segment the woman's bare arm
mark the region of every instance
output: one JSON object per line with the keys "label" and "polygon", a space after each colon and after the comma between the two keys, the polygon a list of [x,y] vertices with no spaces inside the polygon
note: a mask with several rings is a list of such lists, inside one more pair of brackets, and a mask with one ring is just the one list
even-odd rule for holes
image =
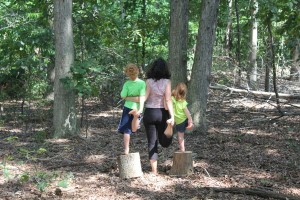
{"label": "woman's bare arm", "polygon": [[170,120],[169,118],[168,123],[172,123],[170,124],[174,125],[174,117],[173,106],[171,96],[171,81],[168,81],[166,88],[165,95],[165,99],[168,109],[170,116]]}

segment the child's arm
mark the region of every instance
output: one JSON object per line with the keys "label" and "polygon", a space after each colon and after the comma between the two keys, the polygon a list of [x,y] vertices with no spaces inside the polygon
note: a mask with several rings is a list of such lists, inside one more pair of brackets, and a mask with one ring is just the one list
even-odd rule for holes
{"label": "child's arm", "polygon": [[184,109],[184,110],[186,117],[187,115],[188,121],[188,127],[192,127],[193,126],[193,122],[190,112],[186,106]]}
{"label": "child's arm", "polygon": [[123,99],[128,100],[130,101],[139,103],[140,101],[140,97],[138,96],[128,96]]}

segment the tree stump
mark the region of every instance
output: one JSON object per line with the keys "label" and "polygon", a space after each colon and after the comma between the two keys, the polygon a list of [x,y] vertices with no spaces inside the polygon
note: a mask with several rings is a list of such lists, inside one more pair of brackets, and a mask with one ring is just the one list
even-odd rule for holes
{"label": "tree stump", "polygon": [[139,153],[138,152],[136,153],[130,153],[127,155],[121,155],[118,157],[118,161],[119,173],[120,178],[125,179],[131,178],[138,177],[142,176],[143,174],[141,166],[140,157]]}
{"label": "tree stump", "polygon": [[183,176],[193,174],[193,163],[192,152],[190,151],[181,152],[177,151],[179,152],[175,152],[173,156],[173,164],[171,169],[169,173],[169,175],[174,176]]}

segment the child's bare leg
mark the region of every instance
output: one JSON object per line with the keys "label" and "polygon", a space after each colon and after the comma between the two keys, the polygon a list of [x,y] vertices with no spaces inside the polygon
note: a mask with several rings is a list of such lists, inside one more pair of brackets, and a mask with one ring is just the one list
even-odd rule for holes
{"label": "child's bare leg", "polygon": [[139,120],[137,116],[134,116],[133,120],[132,121],[132,132],[136,132],[138,128],[139,124]]}
{"label": "child's bare leg", "polygon": [[125,132],[124,137],[124,153],[125,155],[129,154],[129,148],[130,138],[130,134],[126,134]]}
{"label": "child's bare leg", "polygon": [[185,151],[184,137],[184,133],[180,132],[178,132],[178,142],[180,151],[183,152]]}
{"label": "child's bare leg", "polygon": [[151,167],[152,173],[156,175],[157,173],[157,160],[150,160]]}
{"label": "child's bare leg", "polygon": [[131,126],[132,132],[136,132],[138,128],[139,124],[139,121],[138,116],[134,115],[137,113],[137,110],[132,110],[128,113],[134,116],[132,122]]}

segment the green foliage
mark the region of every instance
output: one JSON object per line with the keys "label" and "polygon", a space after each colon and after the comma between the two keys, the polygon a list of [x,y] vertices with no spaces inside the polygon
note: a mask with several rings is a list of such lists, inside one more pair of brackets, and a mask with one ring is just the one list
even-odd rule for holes
{"label": "green foliage", "polygon": [[[120,69],[116,68],[118,67],[101,65],[94,60],[90,60],[82,62],[76,62],[74,66],[71,69],[72,76],[62,79],[67,88],[75,90],[79,96],[83,96],[87,97],[96,96],[99,94],[99,90],[116,81],[114,77]],[[111,91],[114,89],[110,87]]]}
{"label": "green foliage", "polygon": [[2,20],[0,20],[0,26],[4,28],[0,28],[0,54],[1,58],[0,63],[0,87],[2,86],[1,98],[4,99],[34,98],[41,97],[42,89],[41,84],[45,82],[46,68],[48,57],[52,54],[53,56],[53,46],[51,43],[52,40],[51,29],[48,22],[49,18],[49,6],[50,1],[46,1],[42,4],[35,0],[31,0],[29,4],[23,4],[13,3],[10,1],[6,1],[5,4],[0,4],[0,12]]}
{"label": "green foliage", "polygon": [[39,171],[30,176],[28,174],[27,181],[31,179],[32,179],[35,184],[36,188],[43,192],[45,191],[47,187],[51,185],[57,181],[57,186],[60,187],[66,188],[68,187],[70,182],[74,177],[73,173],[60,174],[57,172],[49,172]]}
{"label": "green foliage", "polygon": [[[74,45],[76,54],[75,63],[72,69],[72,77],[63,80],[69,88],[75,89],[78,95],[88,97],[106,93],[118,93],[123,80],[122,68],[129,62],[133,62],[139,65],[145,65],[158,56],[168,57],[169,1],[165,0],[160,1],[148,0],[144,6],[142,0],[128,1],[86,0],[86,1],[73,1],[73,19]],[[32,0],[21,3],[5,0],[0,5],[0,90],[0,100],[13,99],[41,99],[49,86],[48,78],[50,73],[50,66],[54,66],[54,52],[53,13],[53,1],[45,0],[42,4],[37,0]],[[299,2],[295,0],[258,0],[259,10],[258,14],[259,28],[259,34],[258,57],[265,60],[266,52],[268,47],[266,43],[266,20],[270,18],[273,22],[275,48],[277,57],[284,57],[285,61],[291,58],[291,50],[299,38],[300,30]],[[241,65],[247,66],[249,50],[249,37],[251,4],[247,1],[238,1],[238,7],[240,19],[241,35]],[[189,18],[188,63],[192,67],[194,50],[199,23],[201,2],[197,0],[190,0],[189,5]],[[228,8],[228,1],[220,1],[218,24],[216,35],[215,56],[223,56],[224,37],[229,16]],[[233,3],[231,42],[230,54],[233,64],[236,60],[237,42],[237,26],[235,9]],[[224,68],[232,68],[232,64],[226,61]]]}
{"label": "green foliage", "polygon": [[67,174],[63,177],[62,177],[63,179],[58,182],[57,185],[57,186],[61,187],[66,188],[68,187],[69,183],[74,177],[73,173],[69,173]]}
{"label": "green foliage", "polygon": [[34,137],[33,135],[35,141],[39,143],[43,143],[47,137],[47,133],[44,131],[38,131],[34,133]]}
{"label": "green foliage", "polygon": [[19,138],[16,136],[10,136],[6,138],[3,140],[10,142],[14,142],[18,140]]}
{"label": "green foliage", "polygon": [[38,156],[39,156],[47,152],[47,149],[42,147],[41,147],[35,150],[32,150],[28,148],[21,147],[17,149],[18,153],[20,154],[25,158],[29,160],[36,160]]}
{"label": "green foliage", "polygon": [[19,180],[21,183],[25,183],[29,181],[30,177],[31,176],[27,173],[23,173],[22,175],[21,173]]}
{"label": "green foliage", "polygon": [[41,192],[45,191],[45,189],[48,185],[49,187],[49,182],[52,181],[52,180],[55,176],[53,174],[41,171],[39,172],[37,172],[33,177],[34,180],[36,184],[37,190],[38,188]]}
{"label": "green foliage", "polygon": [[7,168],[3,168],[3,172],[4,178],[9,179],[11,178],[11,175],[8,169]]}

